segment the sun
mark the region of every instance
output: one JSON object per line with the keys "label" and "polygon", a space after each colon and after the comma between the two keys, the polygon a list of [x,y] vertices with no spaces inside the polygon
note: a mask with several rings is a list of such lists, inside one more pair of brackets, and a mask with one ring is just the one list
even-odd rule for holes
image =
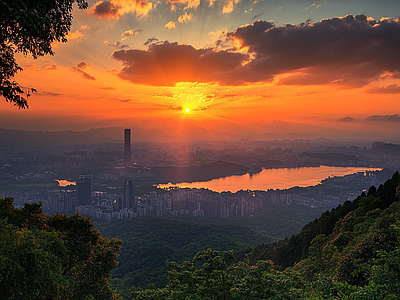
{"label": "sun", "polygon": [[190,108],[186,107],[185,109],[184,107],[184,112],[186,113],[190,113]]}

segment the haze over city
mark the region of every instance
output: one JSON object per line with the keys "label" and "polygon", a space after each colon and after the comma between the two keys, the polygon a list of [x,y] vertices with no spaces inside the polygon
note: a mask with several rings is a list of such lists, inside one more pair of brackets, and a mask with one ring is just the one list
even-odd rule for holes
{"label": "haze over city", "polygon": [[380,140],[386,142],[398,142],[400,115],[400,57],[400,34],[400,1],[191,1],[111,1],[90,1],[88,10],[74,9],[71,32],[67,35],[68,43],[53,43],[54,56],[40,57],[36,60],[18,54],[17,61],[23,69],[16,77],[18,84],[38,90],[28,99],[29,109],[19,109],[4,101],[0,101],[2,113],[0,128],[25,130],[56,131],[72,130],[79,131],[112,126],[133,127],[163,131],[184,139],[196,130],[196,137],[206,139],[209,133],[230,138],[261,135],[267,133],[281,134],[298,133],[300,137],[326,137],[340,139]]}

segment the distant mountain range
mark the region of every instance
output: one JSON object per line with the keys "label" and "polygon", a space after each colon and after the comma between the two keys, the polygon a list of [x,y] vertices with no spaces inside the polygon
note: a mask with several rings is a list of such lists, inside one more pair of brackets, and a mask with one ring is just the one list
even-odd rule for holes
{"label": "distant mountain range", "polygon": [[[117,143],[123,141],[123,131],[124,127],[109,127],[107,128],[98,128],[80,132],[74,131],[31,131],[7,129],[0,129],[0,147],[18,147],[23,148],[27,147],[36,148],[42,148],[50,145],[100,143]],[[176,142],[180,141],[185,142],[205,141],[228,140],[239,140],[243,138],[250,140],[298,139],[309,139],[320,138],[319,134],[311,133],[302,134],[293,132],[283,134],[269,133],[257,134],[244,136],[239,134],[234,134],[226,132],[220,132],[203,128],[194,124],[189,125],[179,129],[164,128],[160,129],[151,129],[133,126],[129,127],[132,131],[132,142]]]}
{"label": "distant mountain range", "polygon": [[367,151],[371,154],[382,155],[393,155],[400,156],[400,145],[397,144],[387,143],[374,142],[372,145],[372,148]]}

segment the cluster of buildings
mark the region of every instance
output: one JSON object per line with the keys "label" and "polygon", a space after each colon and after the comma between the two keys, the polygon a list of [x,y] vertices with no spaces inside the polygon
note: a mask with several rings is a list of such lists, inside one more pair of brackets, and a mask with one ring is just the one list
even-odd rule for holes
{"label": "cluster of buildings", "polygon": [[[106,221],[117,219],[152,216],[156,217],[186,215],[197,217],[227,217],[249,215],[266,206],[282,203],[288,205],[296,203],[312,206],[334,207],[345,201],[354,199],[366,187],[379,185],[378,179],[374,172],[359,173],[341,177],[334,177],[324,180],[321,185],[300,190],[266,191],[242,191],[235,193],[217,193],[206,190],[176,188],[169,191],[156,191],[141,195],[135,195],[135,179],[153,176],[150,168],[135,169],[129,168],[133,161],[143,160],[158,166],[167,165],[173,155],[188,161],[214,161],[223,157],[228,161],[241,163],[253,166],[258,162],[267,163],[270,158],[298,166],[333,162],[324,160],[331,156],[314,157],[310,154],[305,155],[303,151],[313,146],[305,142],[281,141],[282,145],[293,147],[283,149],[271,146],[271,142],[254,142],[250,150],[246,148],[248,141],[242,141],[234,147],[230,144],[224,142],[220,145],[183,146],[175,151],[169,152],[156,146],[148,151],[131,150],[131,129],[124,129],[124,151],[119,154],[115,151],[94,151],[89,155],[87,151],[76,151],[64,156],[60,154],[50,154],[46,157],[38,156],[32,157],[33,161],[56,161],[55,166],[61,170],[66,166],[83,167],[89,170],[92,164],[103,171],[94,175],[81,175],[76,181],[76,188],[12,193],[4,193],[1,197],[14,197],[14,202],[17,207],[30,202],[42,202],[44,211],[49,214],[58,213],[89,215],[93,218]],[[43,173],[30,172],[17,175],[13,173],[6,173],[2,177],[19,181],[54,178],[57,174],[54,166],[42,165]],[[110,182],[123,182],[122,189],[105,192],[93,191],[93,185],[95,181]],[[361,154],[360,147],[342,148],[325,147],[318,150],[323,154],[339,150],[349,156],[356,158],[355,153]],[[358,186],[353,191],[349,190],[339,195],[333,195],[326,190],[326,186],[335,184],[345,186]],[[388,161],[388,157],[374,156],[363,151],[365,156],[357,161],[342,161],[342,163],[355,165],[359,163],[365,164],[368,159],[378,159]],[[0,159],[4,160],[2,169],[7,170],[13,164],[21,164],[26,160],[22,155],[16,160],[9,161],[10,157],[0,154]],[[116,170],[120,173],[109,173],[111,169]],[[139,151],[142,156],[138,159]]]}
{"label": "cluster of buildings", "polygon": [[207,216],[214,217],[227,217],[252,214],[257,210],[263,208],[265,197],[256,196],[251,192],[247,192],[225,195],[206,190],[188,189],[181,189],[177,188],[170,191],[152,192],[135,197],[135,185],[132,179],[125,179],[122,194],[92,191],[92,179],[82,176],[76,182],[76,190],[58,189],[43,191],[19,192],[0,195],[2,197],[13,197],[15,206],[22,207],[27,203],[42,202],[45,213],[51,214],[56,213],[79,214],[102,220],[109,221],[116,219],[151,216],[156,217],[186,215],[197,217]]}
{"label": "cluster of buildings", "polygon": [[109,197],[107,193],[102,193],[97,201],[90,205],[77,206],[74,212],[84,215],[89,215],[95,218],[110,221],[114,219],[118,219],[134,217],[144,217],[149,216],[156,217],[186,215],[197,217],[207,216],[214,217],[228,217],[232,216],[253,214],[256,210],[262,208],[264,204],[263,200],[259,197],[255,197],[252,193],[248,192],[238,195],[234,194],[228,196],[201,190],[191,189],[175,189],[168,192],[158,193],[154,191],[140,196],[134,196],[134,185],[132,180],[126,180],[124,186],[124,192],[122,196],[118,197]]}
{"label": "cluster of buildings", "polygon": [[364,172],[357,172],[357,173],[339,177],[338,176],[332,177],[330,177],[321,181],[324,183],[348,184],[360,184],[364,186],[378,186],[379,184],[378,176],[372,171],[368,171]]}
{"label": "cluster of buildings", "polygon": [[[379,180],[374,172],[360,172],[355,174],[338,177],[332,177],[325,180],[320,185],[311,187],[285,190],[251,191],[240,191],[236,193],[218,193],[202,189],[176,188],[169,190],[152,191],[148,194],[135,195],[135,182],[131,179],[124,179],[123,193],[115,193],[92,191],[92,178],[82,175],[76,182],[76,190],[58,189],[38,192],[12,193],[0,196],[14,197],[16,206],[21,206],[29,202],[42,202],[44,211],[49,214],[56,213],[64,213],[71,214],[76,213],[86,216],[90,216],[94,219],[108,221],[126,218],[147,217],[157,217],[186,215],[194,217],[227,217],[251,215],[261,208],[279,204],[289,205],[300,204],[312,207],[322,207],[332,208],[348,200],[353,200],[366,188],[372,185],[379,186]],[[337,195],[333,195],[327,187],[336,184],[341,186],[346,185],[357,188],[350,189]]]}
{"label": "cluster of buildings", "polygon": [[232,216],[253,214],[256,210],[262,208],[264,204],[263,198],[255,197],[250,193],[246,193],[241,195],[232,194],[231,196],[222,195],[208,191],[197,190],[193,189],[177,189],[163,193],[152,192],[139,196],[134,196],[134,184],[132,180],[126,180],[125,182],[123,195],[119,195],[105,192],[90,192],[90,197],[88,192],[90,188],[90,179],[77,181],[77,190],[63,190],[58,189],[49,191],[18,193],[10,193],[1,196],[10,196],[15,198],[14,202],[17,207],[22,207],[25,203],[38,202],[42,202],[44,211],[49,214],[56,213],[78,213],[82,215],[89,215],[95,218],[110,221],[114,219],[119,219],[133,217],[144,217],[149,216],[160,217],[165,216],[190,215],[196,217],[208,216],[217,217],[228,217]]}

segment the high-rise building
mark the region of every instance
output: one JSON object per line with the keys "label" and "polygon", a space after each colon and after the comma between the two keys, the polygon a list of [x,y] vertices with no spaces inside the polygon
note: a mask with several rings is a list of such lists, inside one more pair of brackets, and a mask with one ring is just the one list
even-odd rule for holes
{"label": "high-rise building", "polygon": [[126,179],[124,182],[124,192],[122,202],[122,208],[138,209],[137,208],[137,206],[135,202],[134,191],[134,181],[131,179]]}
{"label": "high-rise building", "polygon": [[125,166],[129,166],[131,163],[131,130],[129,129],[124,129],[124,162]]}
{"label": "high-rise building", "polygon": [[77,206],[90,205],[92,201],[92,186],[91,179],[87,178],[81,178],[76,181],[76,202]]}

